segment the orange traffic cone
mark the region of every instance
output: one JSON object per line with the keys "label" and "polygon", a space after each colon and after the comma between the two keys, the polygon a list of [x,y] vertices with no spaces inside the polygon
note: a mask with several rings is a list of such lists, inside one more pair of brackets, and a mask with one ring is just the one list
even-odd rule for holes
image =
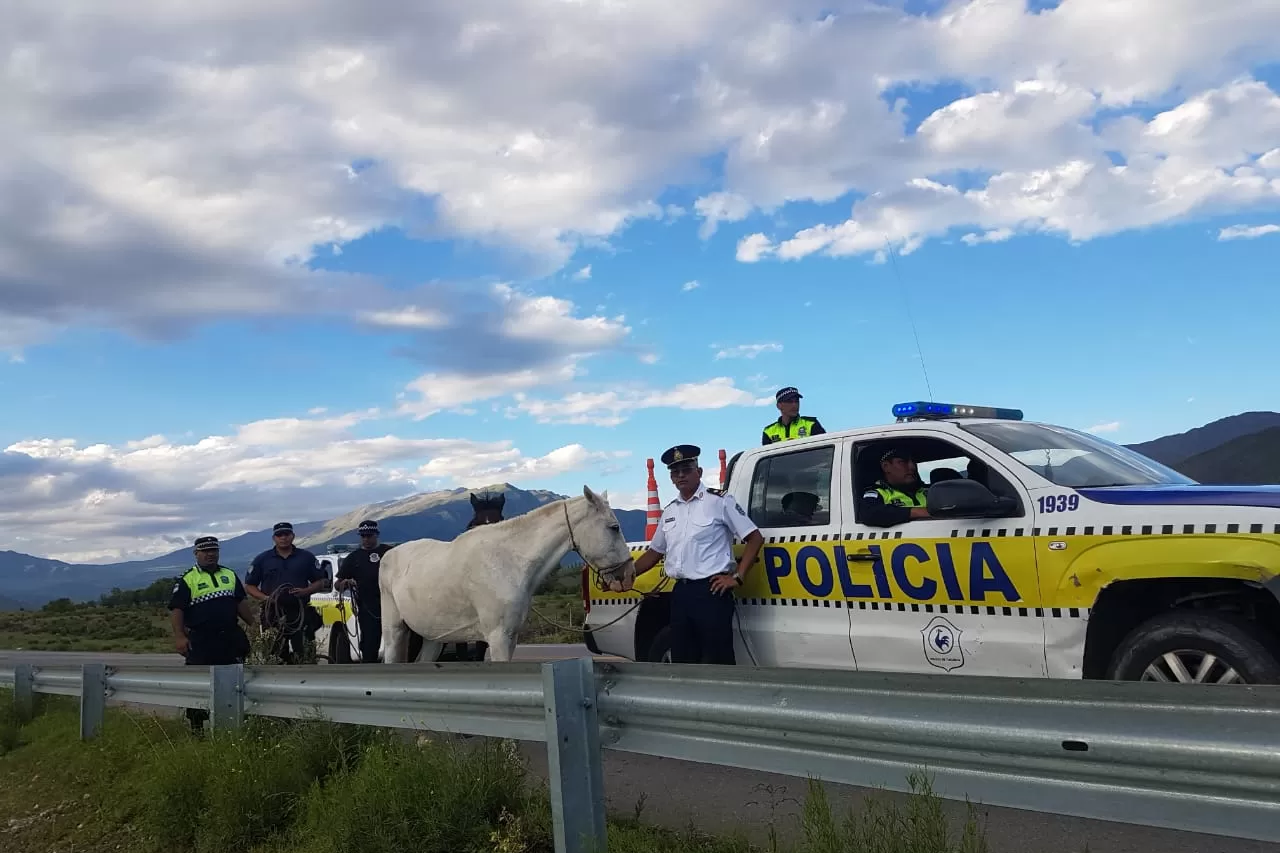
{"label": "orange traffic cone", "polygon": [[657,485],[654,473],[654,460],[650,457],[647,461],[648,478],[647,487],[648,493],[646,517],[645,541],[652,541],[657,531],[662,512],[662,508],[658,494]]}

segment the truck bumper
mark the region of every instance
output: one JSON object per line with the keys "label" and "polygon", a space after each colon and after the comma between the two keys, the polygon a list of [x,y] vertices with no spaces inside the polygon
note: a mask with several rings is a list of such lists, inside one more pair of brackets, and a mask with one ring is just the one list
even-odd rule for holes
{"label": "truck bumper", "polygon": [[584,625],[583,632],[584,642],[590,652],[594,655],[598,655],[603,654],[594,637],[593,633],[590,628]]}

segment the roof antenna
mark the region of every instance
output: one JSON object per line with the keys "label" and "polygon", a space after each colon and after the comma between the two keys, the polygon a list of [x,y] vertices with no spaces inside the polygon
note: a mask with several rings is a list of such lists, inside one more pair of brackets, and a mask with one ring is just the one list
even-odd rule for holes
{"label": "roof antenna", "polygon": [[917,352],[925,382],[929,400],[935,399],[932,390],[918,333],[911,309],[909,296],[901,277],[896,261],[896,255],[887,237],[885,239],[886,248],[895,277],[899,285],[917,348]]}

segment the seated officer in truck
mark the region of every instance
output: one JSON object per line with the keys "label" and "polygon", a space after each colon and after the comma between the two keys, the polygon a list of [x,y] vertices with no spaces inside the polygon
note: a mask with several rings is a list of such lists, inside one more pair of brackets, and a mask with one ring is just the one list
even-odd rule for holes
{"label": "seated officer in truck", "polygon": [[863,492],[859,501],[859,517],[863,524],[880,527],[891,527],[911,520],[929,518],[930,514],[927,508],[926,489],[919,477],[916,463],[909,452],[893,448],[884,453],[880,458],[881,477],[874,485]]}

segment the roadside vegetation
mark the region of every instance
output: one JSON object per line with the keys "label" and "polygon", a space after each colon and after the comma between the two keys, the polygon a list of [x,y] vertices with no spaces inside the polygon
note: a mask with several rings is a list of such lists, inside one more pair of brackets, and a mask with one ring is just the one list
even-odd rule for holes
{"label": "roadside vegetation", "polygon": [[[176,578],[164,578],[140,590],[114,590],[94,602],[78,603],[62,597],[35,610],[0,611],[0,648],[45,651],[82,651],[128,653],[170,653],[173,649],[168,611],[164,609]],[[584,611],[577,585],[579,576],[575,570],[563,570],[548,581],[533,602],[533,609],[519,635],[520,643],[578,643],[582,641],[581,629],[584,619]]]}
{"label": "roadside vegetation", "polygon": [[[550,853],[553,849],[549,801],[544,785],[525,769],[513,742],[488,739],[452,740],[315,721],[298,723],[251,717],[239,733],[191,736],[184,720],[109,709],[101,737],[88,743],[79,741],[76,700],[38,694],[36,715],[25,723],[14,718],[12,693],[0,690],[0,816],[0,850],[10,853],[48,853],[72,850],[210,853],[235,850],[251,853],[402,853]],[[755,848],[741,837],[712,837],[689,830],[674,832],[647,825],[638,804],[635,814],[610,820],[608,835],[610,853],[985,853],[986,847],[972,809],[967,826],[954,832],[924,780],[916,780],[920,791],[903,807],[872,800],[867,808],[842,813],[830,804],[821,786],[812,784],[802,813],[800,838],[794,845],[775,837]]]}

